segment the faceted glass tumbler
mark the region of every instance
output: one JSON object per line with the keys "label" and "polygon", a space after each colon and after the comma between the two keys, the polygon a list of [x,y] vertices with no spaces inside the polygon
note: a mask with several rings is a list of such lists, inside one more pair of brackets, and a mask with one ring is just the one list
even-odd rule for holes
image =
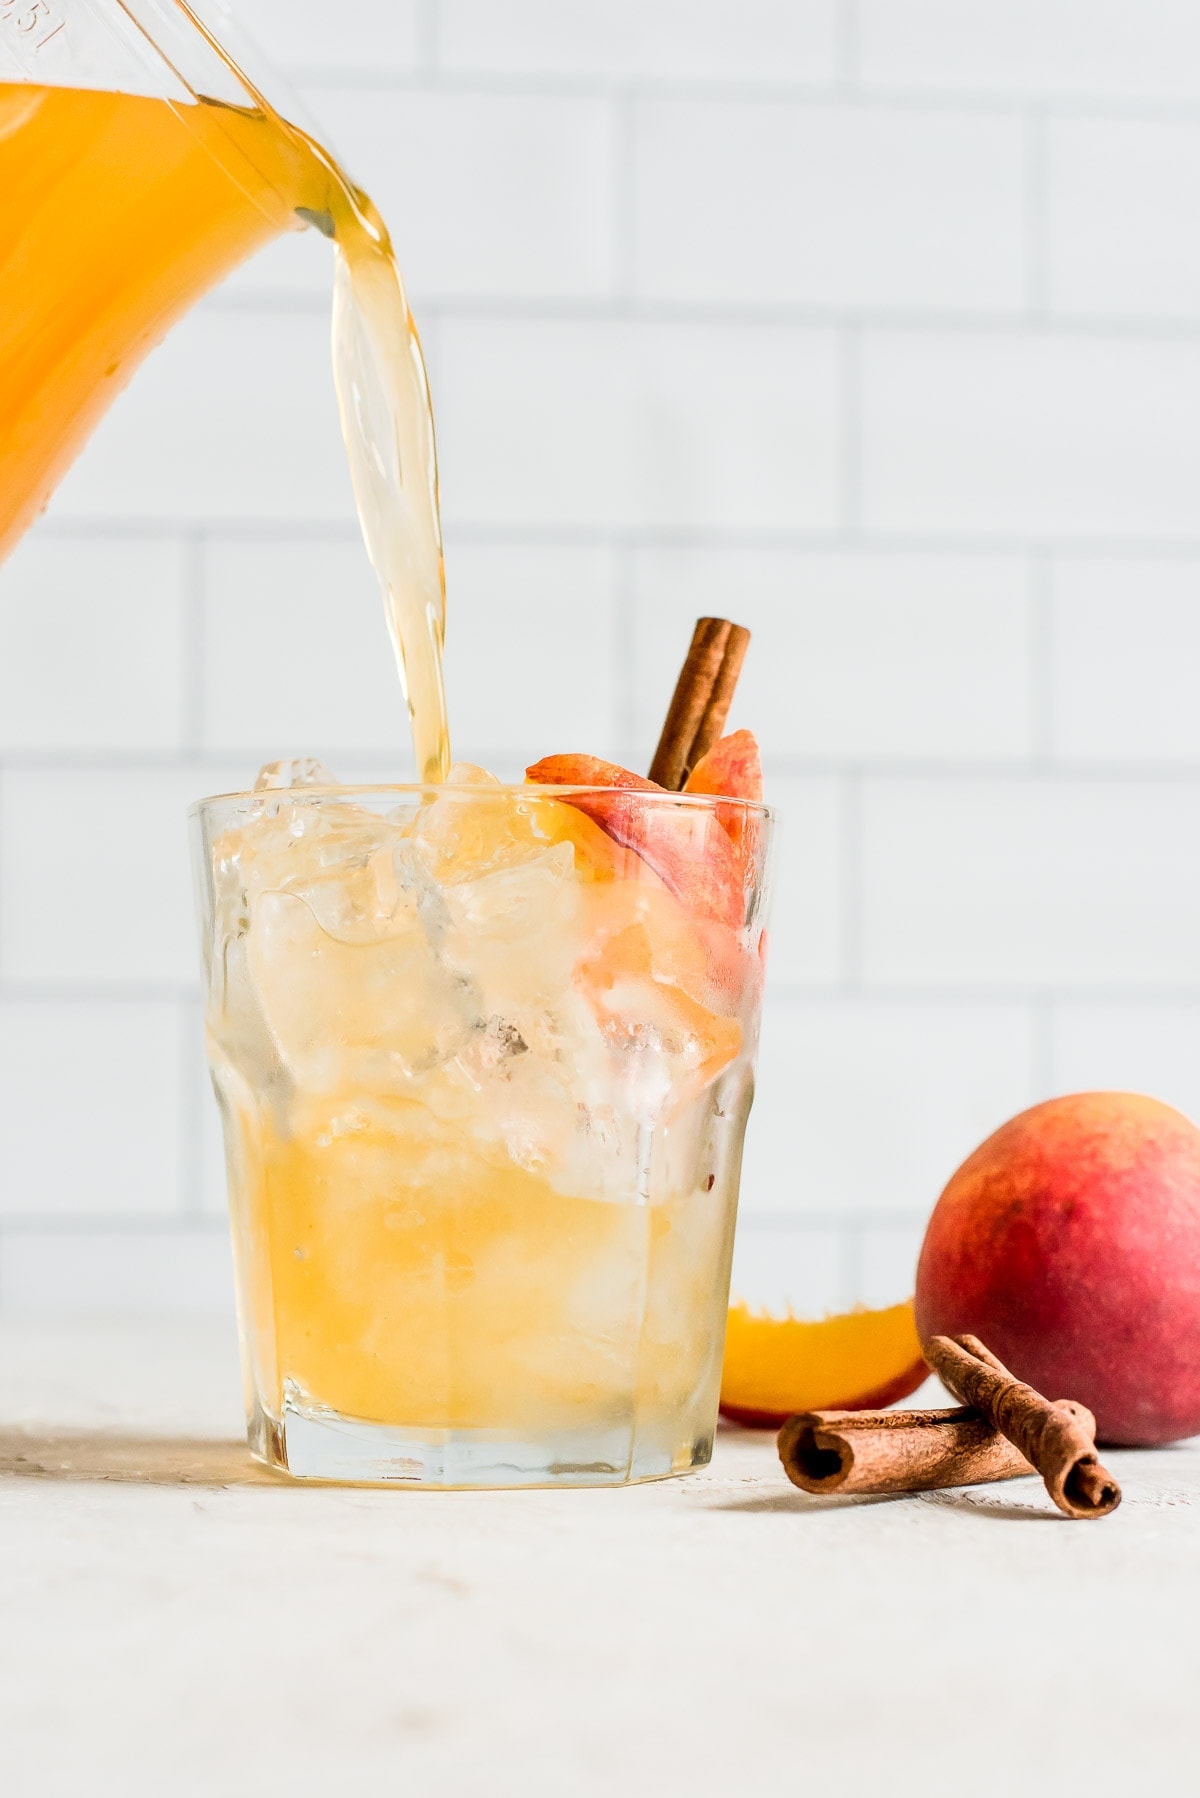
{"label": "faceted glass tumbler", "polygon": [[709,1460],[716,1419],[743,1135],[752,1094],[763,973],[770,813],[748,802],[602,789],[450,784],[424,788],[292,788],[206,799],[193,810],[205,973],[207,1049],[224,1129],[250,1446],[260,1459],[299,1478],[441,1486],[613,1485],[684,1472]]}

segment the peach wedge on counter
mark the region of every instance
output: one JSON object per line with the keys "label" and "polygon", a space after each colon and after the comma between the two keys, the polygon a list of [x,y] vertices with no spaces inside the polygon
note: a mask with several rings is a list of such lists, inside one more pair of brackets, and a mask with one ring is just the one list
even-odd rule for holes
{"label": "peach wedge on counter", "polygon": [[755,1427],[778,1427],[789,1415],[808,1410],[882,1408],[912,1394],[928,1375],[915,1325],[912,1300],[879,1311],[865,1308],[815,1321],[752,1312],[745,1303],[734,1303],[729,1312],[721,1390],[721,1412],[732,1420]]}

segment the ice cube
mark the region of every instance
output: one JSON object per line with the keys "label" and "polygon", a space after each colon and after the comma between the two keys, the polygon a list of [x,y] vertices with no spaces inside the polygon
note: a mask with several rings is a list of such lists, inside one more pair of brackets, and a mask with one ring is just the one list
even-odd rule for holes
{"label": "ice cube", "polygon": [[446,775],[445,784],[453,786],[482,786],[496,788],[501,785],[499,779],[481,766],[463,762],[452,764]]}
{"label": "ice cube", "polygon": [[737,1047],[736,1025],[708,1010],[711,958],[671,896],[621,881],[592,884],[580,876],[575,839],[546,829],[546,804],[466,778],[384,816],[350,795],[337,799],[281,782],[262,790],[251,815],[213,846],[219,938],[231,984],[245,991],[243,1006],[226,990],[222,1045],[253,1087],[269,1087],[290,1116],[309,1104],[404,1108],[407,1130],[423,1117],[441,1154],[474,1155],[489,1166],[524,1169],[565,1195],[635,1205],[655,1202],[664,1126],[672,1125],[670,1166],[688,1159],[683,1116]]}
{"label": "ice cube", "polygon": [[390,917],[388,931],[364,942],[339,939],[323,929],[309,901],[293,892],[266,892],[252,906],[247,955],[247,968],[279,1057],[297,1086],[307,1092],[404,1093],[415,1077],[457,1054],[478,1024],[469,989],[446,968],[431,947],[411,896],[401,899]]}
{"label": "ice cube", "polygon": [[533,804],[521,795],[503,793],[484,772],[461,765],[451,770],[451,779],[421,811],[414,824],[413,838],[432,875],[443,884],[476,878],[492,870],[507,867],[543,854],[547,845],[543,834],[538,830]]}
{"label": "ice cube", "polygon": [[[583,899],[588,889],[576,879],[572,843],[521,845],[514,832],[503,843],[503,852],[521,858],[478,869],[470,879],[460,863],[443,885],[426,870],[427,891],[420,904],[436,928],[428,931],[445,968],[459,978],[479,1021],[456,1053],[419,1079],[420,1103],[470,1137],[485,1160],[510,1162],[572,1196],[635,1204],[647,1196],[645,1135],[694,1095],[704,1054],[694,1025],[709,1022],[708,1014],[649,975],[631,991],[597,994],[579,981],[580,962],[590,943],[592,910]],[[429,806],[404,851],[415,886],[428,849]]]}
{"label": "ice cube", "polygon": [[551,1006],[572,989],[573,973],[580,946],[578,885],[573,879],[573,851],[569,842],[545,849],[516,864],[484,873],[476,880],[459,880],[442,888],[447,924],[444,953],[449,963],[471,979],[479,992],[481,1013],[509,1019],[520,1029],[523,1014]]}
{"label": "ice cube", "polygon": [[235,933],[245,929],[250,905],[262,892],[284,890],[306,899],[324,930],[346,942],[370,941],[386,935],[401,892],[392,857],[411,826],[411,814],[381,816],[366,806],[325,800],[314,791],[263,791],[244,823],[221,834],[212,847],[218,928]]}
{"label": "ice cube", "polygon": [[294,757],[263,764],[256,778],[253,791],[261,791],[313,787],[335,787],[340,784],[316,757]]}

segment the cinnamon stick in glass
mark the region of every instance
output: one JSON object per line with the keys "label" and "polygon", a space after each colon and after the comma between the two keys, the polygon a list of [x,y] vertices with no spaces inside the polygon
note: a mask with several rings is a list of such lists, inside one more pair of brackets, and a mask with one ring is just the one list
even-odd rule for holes
{"label": "cinnamon stick in glass", "polygon": [[974,1336],[964,1335],[953,1338],[935,1335],[923,1346],[927,1361],[954,1395],[977,1410],[1017,1448],[1042,1476],[1053,1502],[1069,1517],[1081,1519],[1106,1516],[1120,1504],[1121,1492],[1116,1481],[1099,1462],[1095,1447],[1095,1417],[1075,1401],[1050,1401],[1019,1380]]}
{"label": "cinnamon stick in glass", "polygon": [[682,790],[691,771],[722,734],[750,638],[749,630],[720,618],[699,618],[678,680],[649,773],[650,780],[672,792]]}
{"label": "cinnamon stick in glass", "polygon": [[791,1482],[810,1494],[883,1494],[921,1491],[1002,1480],[1029,1474],[1034,1471],[1026,1457],[977,1410],[965,1407],[948,1409],[865,1411],[830,1410],[799,1414],[787,1420],[778,1434],[779,1457]]}

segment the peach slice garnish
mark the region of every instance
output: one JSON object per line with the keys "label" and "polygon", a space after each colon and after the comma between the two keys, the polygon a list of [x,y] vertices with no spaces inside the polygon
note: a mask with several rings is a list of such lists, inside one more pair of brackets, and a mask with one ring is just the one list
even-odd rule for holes
{"label": "peach slice garnish", "polygon": [[653,884],[662,890],[662,883],[634,852],[617,841],[581,810],[565,802],[545,798],[529,801],[534,828],[538,836],[551,846],[568,840],[574,848],[576,875],[586,883],[608,883],[624,880],[637,880]]}
{"label": "peach slice garnish", "polygon": [[745,728],[719,739],[694,767],[684,787],[685,792],[743,799],[758,802],[764,797],[760,751],[754,734]]}
{"label": "peach slice garnish", "polygon": [[690,1096],[704,1088],[737,1056],[743,1040],[739,1019],[711,1009],[695,995],[708,982],[706,969],[687,966],[687,958],[679,956],[677,943],[664,942],[650,918],[634,922],[608,938],[600,950],[580,965],[576,977],[609,1038],[635,1043],[649,1031],[662,1036],[691,1059]]}
{"label": "peach slice garnish", "polygon": [[638,854],[693,913],[739,929],[746,918],[746,895],[742,860],[729,835],[712,813],[697,807],[639,805],[625,795],[665,793],[666,789],[617,765],[581,754],[549,755],[526,769],[527,780],[537,785],[606,787],[613,791],[571,795],[567,802],[595,821],[616,842]]}
{"label": "peach slice garnish", "polygon": [[[756,738],[750,730],[742,729],[720,739],[692,770],[684,788],[685,792],[761,803],[763,796],[761,758]],[[742,864],[744,881],[752,877],[760,835],[758,816],[741,805],[717,805],[716,814],[733,843]]]}
{"label": "peach slice garnish", "polygon": [[732,1420],[753,1426],[777,1428],[789,1415],[809,1410],[882,1408],[912,1394],[928,1375],[915,1325],[912,1300],[884,1309],[859,1308],[847,1313],[812,1321],[752,1312],[745,1303],[734,1303],[729,1311],[721,1389],[721,1412]]}

